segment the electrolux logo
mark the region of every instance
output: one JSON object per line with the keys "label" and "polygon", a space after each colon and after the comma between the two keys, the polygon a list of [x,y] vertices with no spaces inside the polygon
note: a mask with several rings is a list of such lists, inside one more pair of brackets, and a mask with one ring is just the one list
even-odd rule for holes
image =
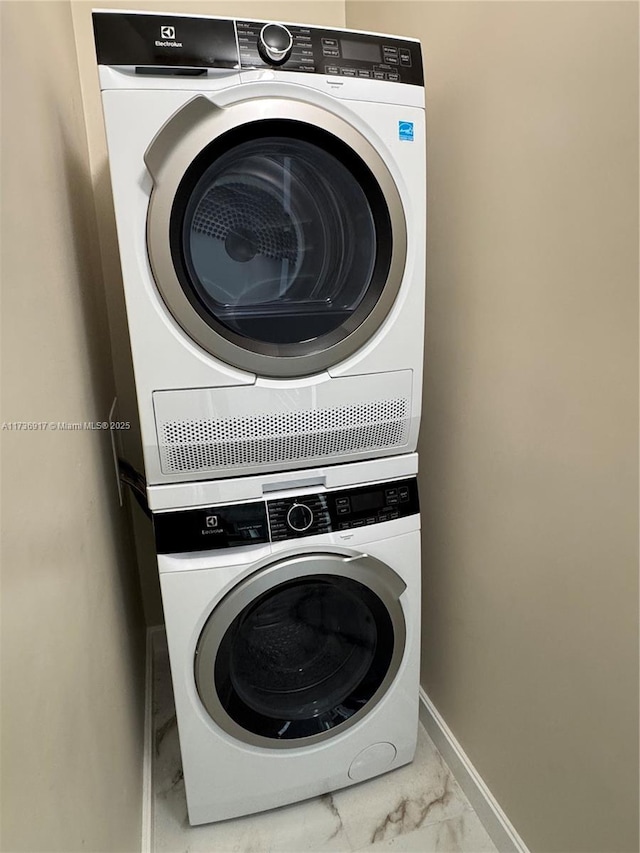
{"label": "electrolux logo", "polygon": [[160,29],[161,40],[155,40],[155,46],[159,47],[182,48],[182,42],[176,41],[175,26],[161,26]]}

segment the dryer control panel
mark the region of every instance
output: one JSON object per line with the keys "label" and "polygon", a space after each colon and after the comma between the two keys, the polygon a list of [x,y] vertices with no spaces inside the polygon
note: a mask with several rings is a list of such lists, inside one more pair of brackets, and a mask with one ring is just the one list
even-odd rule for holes
{"label": "dryer control panel", "polygon": [[363,486],[233,505],[155,513],[153,517],[157,553],[184,553],[290,540],[382,523],[419,513],[417,479],[413,477]]}
{"label": "dryer control panel", "polygon": [[138,74],[193,76],[205,75],[208,69],[232,69],[243,70],[271,68],[281,71],[312,73],[336,77],[358,78],[424,86],[421,47],[418,41],[356,31],[338,30],[276,22],[236,20],[199,16],[102,11],[92,13],[98,64],[134,68]]}
{"label": "dryer control panel", "polygon": [[[245,21],[236,21],[241,69],[271,66],[283,70],[356,78],[423,85],[423,76],[420,43],[389,36],[371,35],[366,33],[330,30],[319,28]],[[269,39],[277,44],[278,55],[272,55],[268,43]]]}

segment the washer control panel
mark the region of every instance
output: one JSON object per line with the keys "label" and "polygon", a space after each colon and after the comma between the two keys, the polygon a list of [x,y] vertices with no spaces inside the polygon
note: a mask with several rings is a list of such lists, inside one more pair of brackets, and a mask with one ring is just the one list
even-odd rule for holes
{"label": "washer control panel", "polygon": [[417,482],[415,478],[406,480],[380,484],[372,488],[350,490],[344,493],[336,494],[333,499],[335,505],[334,514],[335,519],[334,528],[339,531],[389,521],[419,512]]}
{"label": "washer control panel", "polygon": [[301,503],[294,503],[287,513],[287,524],[290,529],[299,532],[304,532],[312,526],[314,519],[314,514],[307,504]]}
{"label": "washer control panel", "polygon": [[162,554],[192,552],[290,540],[319,534],[337,532],[390,521],[419,513],[417,479],[412,478],[291,497],[223,506],[154,513],[153,519],[157,552]]}
{"label": "washer control panel", "polygon": [[312,494],[299,497],[271,500],[267,502],[269,522],[272,542],[323,533],[328,533],[332,531],[332,521],[329,510],[329,500],[327,494]]}
{"label": "washer control panel", "polygon": [[272,542],[351,529],[389,521],[419,512],[417,482],[414,478],[340,490],[333,490],[323,493],[296,498],[280,499],[268,501],[268,511]]}

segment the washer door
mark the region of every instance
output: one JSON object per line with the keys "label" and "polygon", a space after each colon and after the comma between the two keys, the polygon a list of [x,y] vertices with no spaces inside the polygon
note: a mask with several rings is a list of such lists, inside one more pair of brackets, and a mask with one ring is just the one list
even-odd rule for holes
{"label": "washer door", "polygon": [[178,323],[201,347],[232,365],[267,376],[297,376],[318,372],[352,354],[371,336],[387,316],[400,286],[406,258],[406,226],[400,197],[388,169],[372,145],[348,123],[325,110],[293,100],[266,98],[220,108],[201,95],[181,110],[162,128],[145,157],[155,182],[148,214],[148,250],[154,277],[164,301]]}
{"label": "washer door", "polygon": [[214,722],[237,739],[255,745],[269,747],[296,747],[331,738],[367,715],[388,690],[401,664],[407,631],[399,598],[406,584],[388,566],[367,555],[351,558],[333,554],[308,554],[279,561],[255,573],[232,590],[212,612],[201,633],[196,649],[195,682],[201,701]]}

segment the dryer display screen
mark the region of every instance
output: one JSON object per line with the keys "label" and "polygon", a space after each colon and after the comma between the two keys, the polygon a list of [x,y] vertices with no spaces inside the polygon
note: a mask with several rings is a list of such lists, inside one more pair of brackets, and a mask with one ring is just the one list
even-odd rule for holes
{"label": "dryer display screen", "polygon": [[342,57],[346,60],[356,60],[373,63],[379,63],[382,61],[381,50],[379,44],[372,42],[354,41],[341,39],[340,43],[342,51]]}

